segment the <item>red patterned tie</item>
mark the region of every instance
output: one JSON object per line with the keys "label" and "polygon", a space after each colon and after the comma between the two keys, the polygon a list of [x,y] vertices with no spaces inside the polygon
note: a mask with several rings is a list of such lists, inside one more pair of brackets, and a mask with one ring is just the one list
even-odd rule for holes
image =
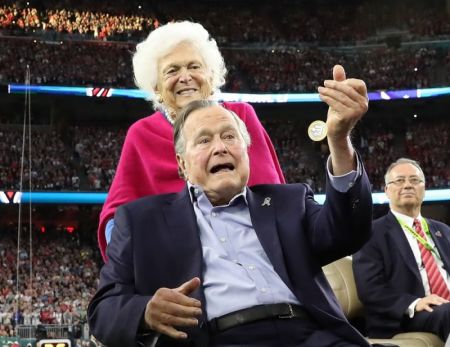
{"label": "red patterned tie", "polygon": [[[450,300],[450,292],[446,283],[440,272],[437,264],[433,256],[432,252],[428,250],[423,246],[421,242],[418,242],[419,247],[421,254],[422,259],[427,275],[429,281],[430,289],[431,293],[439,296],[445,299]],[[414,219],[414,227],[417,233],[425,240],[427,239],[422,229],[421,223],[418,219]]]}

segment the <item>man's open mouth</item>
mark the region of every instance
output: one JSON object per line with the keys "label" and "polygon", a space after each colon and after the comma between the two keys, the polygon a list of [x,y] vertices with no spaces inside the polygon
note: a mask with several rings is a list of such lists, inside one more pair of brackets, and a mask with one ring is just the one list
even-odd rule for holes
{"label": "man's open mouth", "polygon": [[213,166],[210,170],[210,172],[214,174],[218,172],[225,171],[231,171],[235,169],[234,165],[230,163],[226,163],[224,164],[220,164]]}

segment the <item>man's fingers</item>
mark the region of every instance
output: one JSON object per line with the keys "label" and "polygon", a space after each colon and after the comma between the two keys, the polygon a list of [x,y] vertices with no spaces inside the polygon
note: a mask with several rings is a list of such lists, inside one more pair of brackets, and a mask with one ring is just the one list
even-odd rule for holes
{"label": "man's fingers", "polygon": [[198,319],[196,318],[191,317],[185,318],[173,315],[166,313],[160,313],[157,318],[159,323],[164,325],[171,326],[176,326],[180,327],[189,326],[197,326],[198,324]]}
{"label": "man's fingers", "polygon": [[[344,105],[348,107],[355,107],[357,102],[354,99],[344,92],[341,91],[341,90],[323,87],[319,87],[318,89],[319,93],[319,98],[320,96],[323,101],[322,97],[326,96],[327,97],[331,98]],[[354,95],[354,97],[358,97],[356,96]],[[330,103],[329,106],[331,106]],[[363,101],[362,99],[361,102]]]}
{"label": "man's fingers", "polygon": [[173,316],[191,318],[201,316],[202,312],[201,308],[195,306],[189,305],[185,305],[174,303],[168,303],[165,307],[165,308],[164,312]]}
{"label": "man's fingers", "polygon": [[417,311],[422,311],[424,310],[429,312],[433,312],[433,306],[438,306],[448,302],[449,301],[445,299],[438,296],[438,295],[433,294],[423,298],[418,302],[417,307]]}
{"label": "man's fingers", "polygon": [[367,96],[367,88],[365,82],[359,79],[350,78],[348,79],[346,78],[346,74],[344,69],[343,66],[339,65],[335,65],[333,68],[333,80],[337,82],[344,82],[342,83],[351,87],[356,90],[359,94],[363,96]]}
{"label": "man's fingers", "polygon": [[437,296],[437,297],[433,299],[431,303],[435,305],[441,305],[447,302],[449,302],[443,298]]}
{"label": "man's fingers", "polygon": [[200,284],[200,279],[197,277],[195,277],[190,280],[184,283],[180,286],[177,288],[175,288],[175,290],[185,295],[189,295],[198,288],[199,288]]}
{"label": "man's fingers", "polygon": [[416,311],[420,312],[421,311],[425,311],[432,312],[433,310],[428,301],[429,300],[424,300],[426,301],[420,302],[418,303],[416,307]]}
{"label": "man's fingers", "polygon": [[158,332],[169,336],[175,339],[185,339],[187,338],[187,334],[184,332],[180,331],[176,329],[171,326],[161,324],[161,325],[156,326],[155,325],[154,330]]}
{"label": "man's fingers", "polygon": [[[151,329],[159,332],[163,332],[161,326],[169,327],[178,326],[198,326],[198,319],[195,317],[201,316],[202,312],[200,308],[180,305],[172,302],[160,300],[154,300],[152,299],[147,306],[145,316],[146,314],[146,320]],[[183,294],[174,292],[176,295],[183,296]]]}
{"label": "man's fingers", "polygon": [[368,104],[365,99],[361,99],[356,101],[349,97],[345,94],[339,91],[335,90],[323,90],[328,88],[319,87],[319,96],[321,100],[328,104],[328,106],[339,114],[344,118],[352,117],[357,117],[358,119],[366,112],[368,108]]}
{"label": "man's fingers", "polygon": [[363,93],[359,92],[355,87],[345,81],[343,82],[339,82],[331,80],[325,80],[324,83],[324,87],[318,87],[319,92],[330,91],[339,91],[348,97],[355,101],[361,102],[362,101],[367,101],[367,93],[363,92]]}
{"label": "man's fingers", "polygon": [[339,65],[335,65],[333,68],[333,79],[336,81],[344,81],[346,78],[345,70],[344,70],[343,66]]}
{"label": "man's fingers", "polygon": [[340,119],[341,119],[345,118],[339,115],[341,115],[346,114],[350,108],[338,100],[335,99],[329,96],[323,95],[319,95],[320,99],[326,103],[326,104],[337,112],[336,116]]}
{"label": "man's fingers", "polygon": [[432,306],[426,305],[424,309],[429,312],[433,312],[433,309],[430,307]]}
{"label": "man's fingers", "polygon": [[[320,98],[325,102],[324,96],[331,98],[341,103],[346,107],[351,109],[358,113],[362,116],[368,109],[368,102],[367,95],[362,95],[359,93],[352,87],[344,82],[339,82],[328,80],[324,82],[325,87],[319,87],[318,89]],[[331,107],[333,107],[330,103],[326,103]]]}
{"label": "man's fingers", "polygon": [[151,329],[176,339],[183,339],[187,338],[187,334],[174,328],[177,327],[194,327],[198,325],[198,317],[202,315],[201,302],[194,298],[187,296],[200,286],[200,279],[196,277],[182,284],[180,287],[172,289],[168,288],[162,288],[158,289],[153,297],[148,303],[146,308],[145,317],[146,322]]}
{"label": "man's fingers", "polygon": [[345,79],[344,83],[355,89],[358,93],[364,96],[367,96],[367,87],[364,81],[363,81],[359,79],[350,78],[346,80]]}
{"label": "man's fingers", "polygon": [[199,308],[201,307],[201,302],[194,298],[189,297],[174,289],[163,288],[158,290],[152,300],[152,304],[158,307],[166,307],[172,304],[176,304],[188,307],[192,307]]}

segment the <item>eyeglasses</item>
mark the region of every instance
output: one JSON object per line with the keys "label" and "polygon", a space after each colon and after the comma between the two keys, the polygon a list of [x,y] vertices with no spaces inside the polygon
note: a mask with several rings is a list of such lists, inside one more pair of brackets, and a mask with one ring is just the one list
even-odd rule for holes
{"label": "eyeglasses", "polygon": [[408,179],[408,181],[409,183],[414,186],[418,185],[423,182],[424,182],[423,180],[417,177],[410,177],[406,178],[402,177],[400,177],[396,179],[387,183],[387,185],[392,184],[396,185],[397,186],[403,186]]}

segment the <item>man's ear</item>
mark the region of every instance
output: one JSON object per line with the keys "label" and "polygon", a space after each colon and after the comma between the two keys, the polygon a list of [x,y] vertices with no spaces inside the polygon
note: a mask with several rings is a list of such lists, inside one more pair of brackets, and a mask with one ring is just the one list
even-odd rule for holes
{"label": "man's ear", "polygon": [[390,197],[388,191],[388,185],[385,185],[384,190],[386,196],[389,201],[390,199]]}
{"label": "man's ear", "polygon": [[183,158],[180,154],[177,153],[176,155],[176,159],[178,164],[178,172],[181,179],[187,180],[186,170],[185,163],[184,159]]}

